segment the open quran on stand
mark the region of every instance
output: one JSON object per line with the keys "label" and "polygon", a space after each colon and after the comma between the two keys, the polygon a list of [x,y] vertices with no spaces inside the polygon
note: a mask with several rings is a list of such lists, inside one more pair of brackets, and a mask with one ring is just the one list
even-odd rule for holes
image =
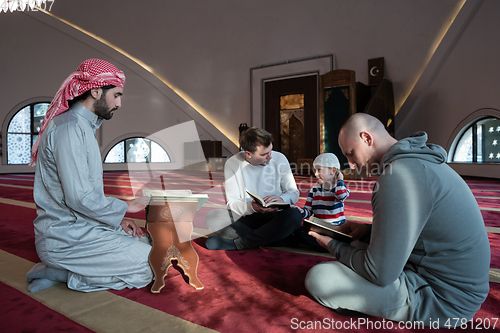
{"label": "open quran on stand", "polygon": [[160,204],[171,201],[171,202],[190,201],[198,201],[198,206],[197,211],[209,198],[207,194],[194,194],[189,190],[143,190],[142,192],[143,196],[150,197],[149,205],[157,203]]}
{"label": "open quran on stand", "polygon": [[352,240],[351,236],[336,230],[338,226],[327,222],[323,220],[313,216],[303,220],[303,229],[306,234],[310,231],[312,231],[322,235],[328,236],[334,239],[344,242],[350,243]]}

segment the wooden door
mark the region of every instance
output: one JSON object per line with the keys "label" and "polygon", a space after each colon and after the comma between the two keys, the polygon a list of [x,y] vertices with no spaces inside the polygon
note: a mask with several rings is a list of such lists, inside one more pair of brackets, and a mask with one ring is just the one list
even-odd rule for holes
{"label": "wooden door", "polygon": [[334,70],[325,74],[320,77],[320,122],[322,131],[320,144],[321,148],[321,153],[334,153],[339,160],[342,169],[349,168],[346,157],[343,154],[338,144],[338,135],[342,126],[349,117],[356,112],[356,88],[355,75],[354,71],[348,70]]}
{"label": "wooden door", "polygon": [[[290,163],[297,163],[300,158],[313,158],[317,156],[319,152],[319,126],[318,103],[318,74],[310,75],[286,79],[269,81],[264,83],[264,129],[273,134],[274,140],[273,145],[275,150],[284,153],[287,157]],[[296,116],[290,114],[298,110],[287,111],[282,109],[282,101],[285,96],[297,95],[303,93],[303,114]],[[287,121],[282,123],[282,119]]]}

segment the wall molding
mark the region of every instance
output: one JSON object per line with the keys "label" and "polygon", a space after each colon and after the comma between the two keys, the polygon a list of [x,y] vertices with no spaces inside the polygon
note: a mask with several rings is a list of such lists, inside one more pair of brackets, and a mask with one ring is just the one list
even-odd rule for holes
{"label": "wall molding", "polygon": [[197,125],[213,137],[213,139],[221,141],[223,146],[230,152],[237,152],[238,148],[232,141],[203,115],[178,94],[173,88],[169,86],[165,80],[146,68],[146,64],[139,64],[140,60],[134,59],[125,52],[92,36],[79,27],[73,26],[68,22],[51,14],[37,15],[41,13],[32,13],[26,12],[25,14],[45,24],[104,54],[110,58],[119,68],[123,68],[125,72],[129,70],[137,75],[153,88],[160,92],[164,97],[174,104],[177,108],[191,119],[195,121]]}
{"label": "wall molding", "polygon": [[428,90],[439,73],[442,67],[456,44],[475,15],[482,4],[484,0],[465,0],[458,13],[450,26],[426,65],[407,98],[397,112],[395,120],[397,126],[395,130],[396,137],[399,138],[403,126],[409,115],[417,111],[422,100],[426,97]]}

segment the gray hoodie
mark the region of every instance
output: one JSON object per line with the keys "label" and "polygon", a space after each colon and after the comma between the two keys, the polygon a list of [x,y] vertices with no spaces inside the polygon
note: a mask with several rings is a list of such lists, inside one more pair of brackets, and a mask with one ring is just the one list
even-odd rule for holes
{"label": "gray hoodie", "polygon": [[350,245],[336,241],[330,242],[329,249],[340,261],[368,280],[380,286],[385,286],[394,282],[403,274],[412,299],[419,299],[412,306],[411,320],[443,319],[450,318],[462,318],[471,319],[486,298],[489,290],[490,247],[483,219],[475,198],[464,180],[446,164],[446,151],[440,146],[426,143],[428,134],[420,132],[413,136],[399,141],[391,147],[382,159],[383,170],[374,187],[372,197],[373,219],[370,244],[366,250],[360,250]]}

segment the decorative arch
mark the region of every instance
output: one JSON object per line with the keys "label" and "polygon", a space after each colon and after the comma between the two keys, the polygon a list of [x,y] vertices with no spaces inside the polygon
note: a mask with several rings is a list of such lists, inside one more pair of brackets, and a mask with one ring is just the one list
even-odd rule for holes
{"label": "decorative arch", "polygon": [[[448,152],[447,162],[454,162],[454,158],[457,147],[466,132],[471,129],[471,127],[479,122],[488,118],[496,118],[500,120],[500,110],[489,108],[483,108],[485,109],[480,109],[472,113],[460,122],[452,133],[448,141],[446,148]],[[499,146],[500,148],[500,141]]]}
{"label": "decorative arch", "polygon": [[103,163],[109,164],[114,163],[118,163],[153,162],[168,163],[172,162],[172,155],[161,141],[141,133],[130,133],[121,136],[110,143],[103,152]]}

